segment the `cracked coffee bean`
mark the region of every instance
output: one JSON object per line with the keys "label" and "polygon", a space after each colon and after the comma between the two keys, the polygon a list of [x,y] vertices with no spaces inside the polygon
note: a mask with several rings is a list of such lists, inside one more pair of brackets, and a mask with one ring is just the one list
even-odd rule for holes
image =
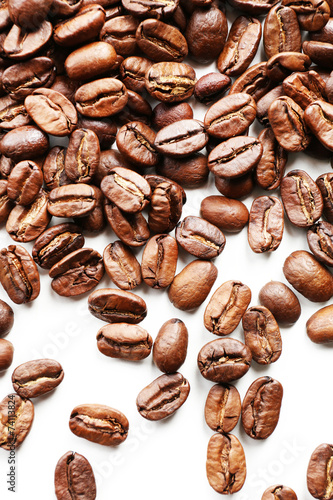
{"label": "cracked coffee bean", "polygon": [[333,462],[333,446],[325,443],[318,446],[312,454],[308,465],[307,474],[307,486],[310,493],[313,497],[319,499],[324,498],[328,500],[333,500],[333,470],[332,466]]}
{"label": "cracked coffee bean", "polygon": [[196,75],[194,69],[186,63],[165,62],[160,62],[152,65],[146,74],[146,89],[153,98],[166,103],[171,103],[183,101],[190,97],[193,94],[196,81]]}
{"label": "cracked coffee bean", "polygon": [[225,244],[225,236],[217,227],[202,218],[193,216],[189,216],[179,223],[176,229],[176,239],[179,245],[192,255],[193,255],[201,259],[211,259],[217,257],[223,251]]}
{"label": "cracked coffee bean", "polygon": [[149,184],[144,177],[131,170],[120,167],[114,167],[107,176],[104,177],[101,183],[101,189],[103,193],[110,201],[114,203],[123,211],[131,213],[141,212],[149,203],[151,195],[151,189]]}
{"label": "cracked coffee bean", "polygon": [[318,260],[322,262],[328,266],[333,266],[333,225],[327,222],[319,221],[308,229],[307,235],[307,239],[308,243],[310,249]]}
{"label": "cracked coffee bean", "polygon": [[108,117],[120,112],[125,106],[128,100],[128,96],[126,88],[122,82],[114,78],[104,78],[84,84],[76,91],[75,96],[76,108],[83,116],[91,118],[101,118]]}
{"label": "cracked coffee bean", "polygon": [[155,147],[154,143],[156,135],[154,131],[147,125],[138,121],[133,121],[123,126],[118,132],[116,139],[118,149],[125,158],[126,160],[139,167],[151,167],[156,166],[159,160],[159,155]]}
{"label": "cracked coffee bean", "polygon": [[99,165],[100,153],[100,146],[98,136],[91,130],[78,128],[71,135],[66,153],[65,162],[65,171],[66,175],[71,182],[84,183],[90,183]]}
{"label": "cracked coffee bean", "polygon": [[274,133],[270,127],[265,129],[259,134],[258,138],[263,146],[263,153],[255,169],[255,178],[256,182],[262,189],[269,190],[273,190],[278,188],[284,175],[285,168],[288,160],[288,152],[282,147],[280,145],[276,139]]}
{"label": "cracked coffee bean", "polygon": [[275,485],[277,486],[272,486],[266,489],[262,496],[261,500],[298,500],[297,497],[296,493],[290,488],[286,486],[280,485]]}

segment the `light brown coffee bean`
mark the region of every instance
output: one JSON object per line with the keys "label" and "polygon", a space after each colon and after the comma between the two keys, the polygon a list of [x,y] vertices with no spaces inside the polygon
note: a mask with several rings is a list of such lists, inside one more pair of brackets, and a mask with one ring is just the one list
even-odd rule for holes
{"label": "light brown coffee bean", "polygon": [[225,434],[231,432],[238,422],[241,412],[241,399],[238,390],[233,385],[223,384],[215,384],[210,390],[207,397],[205,405],[205,419],[207,424],[213,431]]}
{"label": "light brown coffee bean", "polygon": [[100,319],[109,323],[123,323],[136,324],[141,322],[147,316],[147,309],[145,301],[140,297],[130,292],[111,288],[105,288],[103,289],[99,289],[90,294],[88,301],[88,307],[91,314]]}
{"label": "light brown coffee bean", "polygon": [[159,234],[151,238],[148,242],[143,253],[141,267],[142,277],[145,283],[150,287],[159,289],[168,287],[172,282],[174,278],[177,266],[178,252],[178,248],[176,240],[168,234]]}
{"label": "light brown coffee bean", "polygon": [[15,393],[7,396],[0,402],[0,447],[9,451],[18,447],[22,444],[30,431],[34,417],[34,407],[32,402],[28,399],[23,399]]}
{"label": "light brown coffee bean", "polygon": [[150,354],[153,342],[151,337],[146,330],[137,325],[133,325],[125,323],[118,323],[116,324],[110,324],[103,327],[97,332],[97,346],[100,352],[106,356],[114,358],[118,358],[133,361],[139,361],[146,358]]}
{"label": "light brown coffee bean", "polygon": [[64,377],[64,372],[61,365],[57,361],[50,359],[41,359],[39,360],[29,361],[17,367],[12,374],[12,381],[14,389],[21,398],[34,398],[45,394],[56,388],[62,381]]}
{"label": "light brown coffee bean", "polygon": [[262,287],[259,293],[259,300],[261,304],[271,311],[277,322],[283,325],[293,324],[299,319],[301,312],[301,307],[298,299],[292,290],[283,283],[276,281],[270,281]]}
{"label": "light brown coffee bean", "polygon": [[271,196],[259,196],[261,197],[255,198],[251,206],[249,219],[248,232],[248,241],[251,248],[255,253],[271,252],[276,250],[279,246],[282,240],[284,227],[284,213],[282,203],[278,198]]}
{"label": "light brown coffee bean", "polygon": [[103,255],[103,259],[106,272],[114,283],[123,290],[131,290],[142,283],[141,268],[140,264],[132,252],[130,248],[125,245],[120,241],[116,241],[109,244],[104,250]]}

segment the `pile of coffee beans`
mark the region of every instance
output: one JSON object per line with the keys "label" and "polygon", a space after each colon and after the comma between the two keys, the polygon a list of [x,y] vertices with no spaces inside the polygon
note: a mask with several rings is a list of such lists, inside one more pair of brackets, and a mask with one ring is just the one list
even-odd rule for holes
{"label": "pile of coffee beans", "polygon": [[[285,260],[282,273],[293,288],[311,302],[324,303],[333,297],[333,276],[326,266],[333,266],[333,172],[322,173],[315,181],[305,170],[293,169],[285,174],[289,154],[302,152],[330,163],[333,147],[333,0],[230,0],[226,3],[212,0],[0,0],[0,221],[15,243],[0,250],[0,283],[14,304],[28,304],[40,296],[40,268],[48,271],[53,292],[62,297],[84,296],[91,314],[105,323],[97,332],[97,349],[105,356],[140,362],[150,355],[162,374],[139,392],[136,402],[139,415],[154,422],[173,415],[188,399],[191,384],[179,371],[186,359],[189,335],[185,323],[174,317],[161,326],[155,340],[139,323],[149,314],[149,303],[131,291],[143,283],[153,289],[166,290],[171,305],[182,311],[194,311],[206,300],[219,274],[212,260],[222,254],[228,239],[224,233],[238,233],[247,226],[249,250],[259,254],[278,250],[284,235],[284,213],[293,227],[306,229],[309,251],[295,249]],[[217,286],[204,311],[203,326],[218,338],[203,345],[196,360],[202,377],[215,383],[207,396],[204,418],[214,433],[207,446],[207,479],[216,492],[229,495],[241,490],[246,478],[246,460],[242,443],[231,433],[240,418],[245,434],[256,440],[268,439],[278,424],[283,394],[282,384],[265,373],[250,385],[243,400],[233,383],[245,375],[254,363],[265,366],[277,361],[283,351],[280,327],[295,323],[301,315],[301,305],[293,290],[277,280],[264,284],[259,294],[260,305],[251,305],[251,288],[235,278]],[[14,392],[0,402],[0,446],[7,451],[22,444],[34,421],[34,404],[29,400],[54,390],[65,378],[61,364],[51,358],[27,361],[12,372]],[[129,435],[129,421],[121,411],[102,404],[81,403],[71,411],[68,427],[77,436],[105,446],[119,446]],[[85,456],[69,451],[60,458],[55,471],[55,491],[58,499],[76,498],[91,500],[97,497],[94,473]],[[320,444],[312,454],[307,475],[308,490],[314,498],[333,500],[333,445]],[[317,344],[333,342],[333,304],[315,311],[305,324],[309,338]],[[218,192],[199,200],[201,214],[182,217],[187,190],[204,186],[211,174]],[[109,225],[116,237],[101,253],[85,245],[85,235],[99,234]],[[294,490],[278,484],[260,492],[262,499],[298,500]],[[0,337],[7,335],[13,326],[13,310],[0,300]],[[11,341],[0,339],[0,372],[10,368],[14,351]],[[218,72],[206,72],[198,80],[194,68],[215,62]],[[116,288],[97,288],[106,271]],[[255,190],[260,194],[254,198],[249,211],[241,200]],[[245,342],[228,337],[241,323]],[[177,273],[181,253],[194,258]],[[248,132],[256,119],[263,128],[256,135]],[[263,37],[262,61],[252,64],[259,48]],[[206,107],[202,121],[194,117],[199,108]],[[226,14],[237,13],[229,29]],[[25,245],[33,244],[31,254]]]}

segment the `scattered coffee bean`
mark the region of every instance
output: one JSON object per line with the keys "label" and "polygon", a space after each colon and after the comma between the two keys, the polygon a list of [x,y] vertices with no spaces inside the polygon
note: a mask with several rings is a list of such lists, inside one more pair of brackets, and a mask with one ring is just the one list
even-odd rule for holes
{"label": "scattered coffee bean", "polygon": [[21,445],[27,436],[31,428],[34,417],[34,407],[32,402],[28,399],[22,399],[16,392],[5,397],[0,404],[0,447],[9,451],[18,447]]}
{"label": "scattered coffee bean", "polygon": [[146,317],[147,313],[146,304],[142,298],[130,292],[126,291],[108,288],[103,288],[91,293],[88,299],[88,307],[91,314],[100,319],[109,323],[125,323],[136,324],[141,322]]}
{"label": "scattered coffee bean", "polygon": [[110,324],[103,327],[97,332],[97,346],[101,353],[106,356],[134,361],[138,361],[146,358],[150,354],[153,342],[151,337],[146,330],[137,325],[122,323],[115,324]]}
{"label": "scattered coffee bean", "polygon": [[259,293],[259,302],[264,306],[272,313],[278,323],[282,325],[289,325],[294,323],[299,319],[301,312],[301,307],[298,298],[291,289],[281,282],[275,281],[270,281],[262,287]]}
{"label": "scattered coffee bean", "polygon": [[148,242],[143,253],[141,266],[142,278],[147,285],[153,288],[165,288],[171,284],[174,278],[177,266],[178,252],[178,248],[176,240],[169,235],[165,234],[153,236]]}
{"label": "scattered coffee bean", "polygon": [[55,476],[54,480],[55,484],[55,493],[58,500],[65,500],[77,497],[83,500],[96,500],[96,486],[94,474],[90,464],[85,457],[75,452],[69,451],[62,456],[57,463],[55,471]]}
{"label": "scattered coffee bean", "polygon": [[57,361],[50,359],[41,359],[39,360],[29,361],[17,367],[12,374],[12,381],[14,389],[21,398],[34,398],[45,394],[56,388],[62,381],[64,377],[64,373],[61,365]]}
{"label": "scattered coffee bean", "polygon": [[186,326],[180,319],[176,318],[169,320],[163,324],[158,333],[153,346],[153,359],[156,366],[164,373],[173,373],[177,372],[184,362],[186,358],[188,342],[188,332]]}
{"label": "scattered coffee bean", "polygon": [[14,348],[12,343],[5,339],[0,338],[0,373],[6,370],[11,366],[13,358],[14,352]]}
{"label": "scattered coffee bean", "polygon": [[205,405],[205,419],[207,424],[213,431],[225,434],[231,432],[238,422],[241,412],[241,399],[238,390],[232,385],[224,384],[226,385],[216,384],[210,390],[207,397]]}
{"label": "scattered coffee bean", "polygon": [[103,255],[103,260],[106,272],[114,283],[123,290],[131,290],[142,283],[142,279],[140,265],[130,248],[125,245],[120,241],[111,242],[104,250]]}
{"label": "scattered coffee bean", "polygon": [[333,446],[325,443],[318,446],[312,454],[308,465],[307,474],[307,486],[310,493],[316,499],[324,498],[328,500],[333,500],[333,491],[331,486],[333,479],[332,463],[333,459]]}

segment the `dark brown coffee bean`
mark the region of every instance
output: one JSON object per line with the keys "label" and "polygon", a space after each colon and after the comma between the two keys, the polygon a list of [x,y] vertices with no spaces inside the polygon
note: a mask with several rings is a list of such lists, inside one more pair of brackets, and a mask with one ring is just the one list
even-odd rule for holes
{"label": "dark brown coffee bean", "polygon": [[261,500],[298,500],[297,497],[296,493],[290,488],[286,486],[280,485],[275,485],[277,486],[272,486],[266,489],[262,496]]}
{"label": "dark brown coffee bean", "polygon": [[265,21],[263,34],[264,48],[267,58],[269,58],[281,52],[301,52],[301,47],[302,41],[300,29],[295,11],[290,7],[282,5],[275,5],[270,11],[267,16]]}
{"label": "dark brown coffee bean", "polygon": [[56,466],[55,473],[55,493],[58,500],[70,500],[76,497],[82,500],[96,500],[96,486],[94,474],[90,464],[86,458],[80,454],[69,451],[60,458]]}
{"label": "dark brown coffee bean", "polygon": [[47,16],[53,0],[8,0],[8,9],[10,17],[13,23],[26,29],[28,28],[31,29],[38,26]]}
{"label": "dark brown coffee bean", "polygon": [[165,127],[158,132],[155,139],[154,146],[158,152],[174,157],[181,157],[190,155],[202,149],[208,143],[208,136],[205,130],[204,124],[201,121],[192,119],[193,120],[181,120]]}
{"label": "dark brown coffee bean", "polygon": [[14,207],[15,206],[14,202],[10,200],[7,194],[7,186],[8,182],[5,180],[0,180],[0,223],[2,223],[6,221],[11,211]]}
{"label": "dark brown coffee bean", "polygon": [[267,64],[266,62],[261,62],[250,67],[240,76],[237,78],[231,87],[229,94],[241,93],[244,92],[252,96],[256,102],[268,92],[272,88],[272,83],[267,74],[266,68]]}
{"label": "dark brown coffee bean", "polygon": [[250,172],[242,176],[235,178],[226,178],[215,176],[215,185],[218,191],[225,196],[232,199],[236,199],[245,197],[253,191],[255,185],[254,182],[252,172]]}
{"label": "dark brown coffee bean", "polygon": [[27,399],[23,399],[17,394],[13,393],[5,397],[0,404],[0,447],[9,451],[14,449],[20,446],[28,435],[32,425],[34,417],[34,407],[32,402]]}
{"label": "dark brown coffee bean", "polygon": [[282,4],[291,8],[295,11],[299,25],[302,30],[313,31],[317,31],[323,28],[328,21],[330,16],[330,7],[326,0],[311,0],[305,4],[303,3],[299,3],[294,0],[283,0]]}
{"label": "dark brown coffee bean", "polygon": [[162,372],[169,373],[173,373],[177,372],[184,362],[186,358],[188,342],[188,332],[184,323],[180,319],[174,318],[164,323],[160,329],[153,345],[153,359],[155,364]]}
{"label": "dark brown coffee bean", "polygon": [[306,123],[310,129],[325,147],[331,151],[333,151],[333,104],[330,104],[322,100],[318,100],[311,103],[306,109],[304,113],[304,118]]}
{"label": "dark brown coffee bean", "polygon": [[251,248],[254,252],[259,253],[275,251],[279,246],[282,240],[284,227],[284,212],[282,204],[278,198],[271,196],[261,196],[253,200],[250,212],[248,230],[248,241]]}
{"label": "dark brown coffee bean", "polygon": [[41,170],[36,163],[29,161],[24,161],[17,164],[11,172],[8,178],[7,191],[9,199],[21,205],[30,205],[36,198],[43,183],[43,175]]}
{"label": "dark brown coffee bean", "polygon": [[[71,80],[65,75],[61,75],[56,77],[52,86],[51,85],[51,89],[58,92],[62,94],[75,106],[75,94],[81,84],[79,82]],[[81,123],[77,125],[82,128],[86,128]]]}
{"label": "dark brown coffee bean", "polygon": [[270,125],[268,115],[268,111],[271,104],[278,98],[285,95],[285,92],[282,85],[278,85],[280,86],[275,87],[271,90],[258,101],[257,106],[257,113],[256,115],[259,122],[263,125],[268,127]]}
{"label": "dark brown coffee bean", "polygon": [[322,42],[314,41],[307,41],[307,40],[303,42],[302,47],[304,53],[309,56],[313,63],[317,64],[325,68],[333,69],[333,43]]}
{"label": "dark brown coffee bean", "polygon": [[187,43],[185,38],[178,29],[172,26],[155,19],[145,19],[138,27],[136,33],[136,42],[138,46],[145,54],[148,58],[156,62],[162,62],[171,61],[180,62],[187,56],[188,50]]}
{"label": "dark brown coffee bean", "polygon": [[185,188],[198,187],[206,183],[208,177],[209,171],[207,164],[207,157],[199,152],[186,158],[178,158],[164,157],[162,163],[158,163],[157,169],[158,173],[178,183]]}
{"label": "dark brown coffee bean", "polygon": [[99,187],[102,180],[105,176],[110,174],[115,167],[121,167],[129,169],[136,169],[124,158],[125,157],[116,150],[107,150],[105,151],[101,151],[99,164],[97,170],[95,174],[94,180]]}
{"label": "dark brown coffee bean", "polygon": [[158,184],[157,186],[153,191],[151,199],[148,222],[150,229],[156,233],[170,232],[174,229],[181,217],[183,202],[183,198],[181,188],[176,183],[169,181]]}
{"label": "dark brown coffee bean", "polygon": [[310,138],[308,130],[304,120],[304,113],[301,107],[289,97],[283,96],[276,99],[269,108],[268,113],[269,121],[275,136],[281,146],[288,151],[296,152],[305,150],[310,142]]}
{"label": "dark brown coffee bean", "polygon": [[244,451],[242,445],[236,437],[230,434],[225,435],[217,433],[210,438],[207,451],[206,473],[210,486],[217,492],[223,494],[232,494],[240,490],[243,486],[246,476],[246,463]]}
{"label": "dark brown coffee bean", "polygon": [[14,313],[12,309],[7,303],[2,300],[0,300],[0,337],[3,337],[7,335],[11,330],[13,326],[14,320]]}
{"label": "dark brown coffee bean", "polygon": [[64,377],[64,372],[61,365],[57,361],[50,359],[41,359],[39,360],[29,361],[17,367],[12,374],[12,381],[14,389],[21,398],[34,398],[45,394],[56,388],[62,381]]}
{"label": "dark brown coffee bean", "polygon": [[3,49],[7,57],[15,61],[21,61],[29,59],[37,55],[39,51],[41,51],[51,39],[53,31],[53,27],[51,23],[46,20],[39,24],[38,29],[31,31],[29,31],[14,24],[7,35],[3,43]]}
{"label": "dark brown coffee bean", "polygon": [[259,298],[260,304],[266,307],[273,315],[278,323],[285,325],[293,324],[299,319],[301,312],[301,307],[297,297],[292,290],[283,283],[276,281],[270,281],[262,287],[259,293]]}
{"label": "dark brown coffee bean", "polygon": [[270,377],[260,377],[253,382],[249,388],[242,403],[242,422],[245,432],[251,437],[255,439],[265,439],[270,436],[275,429],[279,419],[281,405],[283,394],[283,387],[278,381]]}
{"label": "dark brown coffee bean", "polygon": [[113,115],[121,111],[128,101],[128,97],[126,89],[123,83],[116,79],[112,78],[104,78],[86,84],[80,87],[75,94],[76,107],[82,115],[92,118],[101,118]]}
{"label": "dark brown coffee bean", "polygon": [[253,169],[258,164],[263,152],[263,148],[261,143],[257,138],[244,136],[237,136],[229,139],[223,142],[212,150],[208,157],[208,166],[211,172],[217,176],[231,178],[241,177]]}
{"label": "dark brown coffee bean", "polygon": [[[323,27],[322,29],[310,33],[310,40],[323,42],[332,43],[333,43],[333,18],[331,14],[331,16]],[[330,3],[329,0],[328,3]]]}
{"label": "dark brown coffee bean", "polygon": [[105,10],[103,9],[101,5],[95,5],[91,4],[79,10],[74,17],[62,21],[54,26],[54,31],[53,38],[56,44],[66,48],[85,43],[98,37],[99,33],[105,22],[106,18]]}
{"label": "dark brown coffee bean", "polygon": [[138,324],[147,316],[147,309],[146,304],[142,298],[130,292],[126,291],[109,288],[105,288],[92,292],[88,299],[88,303],[89,311],[96,317],[109,323],[121,323]]}
{"label": "dark brown coffee bean", "polygon": [[306,251],[300,250],[290,254],[284,262],[283,271],[286,278],[293,287],[300,293],[309,300],[313,302],[324,302],[330,299],[333,294],[333,281],[332,276],[325,266],[318,262],[313,255]]}
{"label": "dark brown coffee bean", "polygon": [[110,324],[103,327],[97,332],[97,346],[100,352],[106,356],[114,358],[118,358],[133,361],[138,361],[144,359],[149,356],[152,347],[153,341],[151,337],[146,330],[137,325],[122,323],[118,323],[116,324]]}
{"label": "dark brown coffee bean", "polygon": [[155,129],[159,130],[177,121],[184,120],[184,119],[188,120],[193,119],[193,111],[190,105],[184,102],[185,103],[181,103],[173,105],[168,105],[164,103],[159,104],[153,109],[152,123]]}
{"label": "dark brown coffee bean", "polygon": [[149,240],[145,248],[142,256],[141,271],[144,282],[149,286],[153,288],[165,288],[171,284],[174,278],[177,266],[178,252],[178,248],[176,240],[168,234],[161,234],[153,237]]}
{"label": "dark brown coffee bean", "polygon": [[177,308],[186,311],[194,309],[200,306],[207,297],[217,277],[218,271],[214,264],[209,261],[205,261],[195,260],[186,266],[180,273],[176,275],[168,291],[169,300]]}
{"label": "dark brown coffee bean", "polygon": [[131,290],[142,283],[141,269],[140,265],[135,256],[130,249],[120,241],[116,241],[109,244],[105,249],[103,253],[103,259],[106,272],[114,283],[123,290]]}
{"label": "dark brown coffee bean", "polygon": [[309,227],[315,223],[321,216],[323,209],[323,200],[319,189],[316,184],[306,172],[301,170],[292,170],[281,180],[281,195],[283,204],[287,215],[292,224],[296,225],[298,227]]}
{"label": "dark brown coffee bean", "polygon": [[204,75],[196,82],[194,90],[194,95],[196,99],[206,105],[208,105],[222,97],[222,96],[231,85],[231,79],[226,75],[218,73],[209,73]]}
{"label": "dark brown coffee bean", "polygon": [[84,238],[78,226],[71,223],[64,223],[52,227],[43,232],[37,239],[32,250],[32,256],[35,262],[41,267],[45,269],[50,269],[55,263],[59,262],[62,258],[76,250],[83,247],[84,243]]}
{"label": "dark brown coffee bean", "polygon": [[115,141],[117,132],[117,126],[112,119],[105,118],[102,120],[92,119],[79,115],[78,120],[78,128],[88,129],[94,132],[97,136],[99,140],[100,145],[100,149],[109,149]]}
{"label": "dark brown coffee bean", "polygon": [[166,177],[156,174],[147,174],[143,177],[147,180],[151,187],[152,192],[154,192],[157,187],[161,184],[163,183],[167,183],[174,186],[179,192],[182,198],[182,204],[185,204],[187,199],[185,190],[178,184],[175,182]]}
{"label": "dark brown coffee bean", "polygon": [[301,72],[296,72],[284,79],[283,83],[283,87],[285,94],[292,98],[302,109],[304,109],[318,99],[326,99],[325,83],[319,75],[315,71]]}
{"label": "dark brown coffee bean", "polygon": [[118,113],[116,118],[120,125],[124,125],[128,123],[138,121],[143,123],[147,125],[150,125],[152,113],[152,108],[147,100],[137,93],[131,90],[127,90],[128,100],[126,105],[119,114]]}
{"label": "dark brown coffee bean", "polygon": [[278,188],[283,177],[288,158],[288,152],[282,147],[280,145],[276,139],[274,133],[271,128],[266,128],[259,134],[258,138],[262,144],[263,148],[263,153],[261,158],[255,168],[255,175],[256,183],[262,188],[270,191]]}
{"label": "dark brown coffee bean", "polygon": [[307,234],[307,239],[309,247],[312,252],[319,261],[329,266],[333,266],[333,225],[327,222],[319,221],[308,229]]}
{"label": "dark brown coffee bean", "polygon": [[214,340],[203,346],[198,355],[198,367],[203,377],[213,382],[228,383],[238,379],[245,375],[249,369],[251,364],[252,358],[250,349],[240,341],[231,338]]}
{"label": "dark brown coffee bean", "polygon": [[104,211],[104,196],[101,190],[95,186],[92,186],[95,196],[96,201],[96,205],[92,212],[87,215],[87,216],[74,219],[75,223],[80,227],[82,231],[92,233],[98,233],[102,231],[105,227],[106,223]]}
{"label": "dark brown coffee bean", "polygon": [[119,239],[127,245],[137,247],[145,245],[150,235],[149,227],[145,218],[141,213],[129,213],[123,212],[114,204],[105,198],[105,213],[108,221],[111,227]]}
{"label": "dark brown coffee bean", "polygon": [[238,390],[232,385],[225,384],[225,385],[215,384],[210,390],[207,397],[205,405],[205,419],[208,426],[214,431],[223,434],[231,432],[238,422],[241,412],[241,399]]}
{"label": "dark brown coffee bean", "polygon": [[121,63],[120,68],[120,75],[123,82],[127,88],[136,92],[143,92],[145,89],[145,75],[147,71],[148,71],[152,64],[150,60],[143,57],[132,56],[127,58]]}
{"label": "dark brown coffee bean", "polygon": [[115,446],[120,444],[127,438],[129,425],[128,420],[122,412],[104,405],[88,404],[76,406],[72,411],[70,416],[69,423],[70,430],[77,436],[102,445],[109,446]]}
{"label": "dark brown coffee bean", "polygon": [[92,186],[89,186],[85,184],[71,184],[59,187],[52,190],[49,195],[48,210],[53,216],[60,217],[82,217],[92,212],[96,206],[96,201],[95,192]]}
{"label": "dark brown coffee bean", "polygon": [[3,130],[7,131],[12,130],[18,127],[22,127],[30,124],[32,121],[31,117],[28,114],[23,102],[18,102],[7,95],[0,98],[0,130],[3,131]]}
{"label": "dark brown coffee bean", "polygon": [[323,209],[323,213],[328,222],[333,223],[333,173],[321,174],[317,179],[316,183],[322,195],[324,207]]}
{"label": "dark brown coffee bean", "polygon": [[160,62],[152,65],[146,74],[146,88],[150,95],[156,99],[166,103],[180,102],[189,98],[193,93],[196,80],[196,75],[194,70],[189,64],[170,62]]}
{"label": "dark brown coffee bean", "polygon": [[331,486],[333,478],[332,464],[333,458],[333,446],[325,443],[318,446],[312,454],[308,465],[307,474],[307,486],[310,493],[316,499],[324,498],[328,500],[333,500],[333,491]]}
{"label": "dark brown coffee bean", "polygon": [[205,219],[219,228],[223,231],[234,232],[240,232],[248,222],[249,213],[245,205],[237,200],[229,199],[225,197],[217,195],[213,195],[207,197],[202,200],[200,210],[201,216]]}
{"label": "dark brown coffee bean", "polygon": [[47,190],[51,190],[71,183],[65,172],[65,157],[66,151],[63,147],[59,146],[55,146],[50,149],[47,155],[43,164],[43,175]]}
{"label": "dark brown coffee bean", "polygon": [[65,164],[65,173],[71,182],[84,183],[90,183],[96,171],[99,164],[100,154],[100,145],[97,135],[92,130],[86,129],[76,129],[71,135],[66,153]]}
{"label": "dark brown coffee bean", "polygon": [[147,0],[122,0],[122,3],[125,9],[135,16],[140,17],[144,17],[161,18],[168,17],[173,14],[178,5],[179,1],[177,0],[171,0],[166,3],[164,0],[156,0],[152,6],[151,2]]}
{"label": "dark brown coffee bean", "polygon": [[110,44],[103,42],[94,42],[83,46],[70,53],[65,62],[65,66],[66,72],[70,79],[81,81],[90,80],[111,70],[116,61],[116,53],[114,49]]}
{"label": "dark brown coffee bean", "polygon": [[7,340],[3,339],[0,339],[0,373],[6,370],[11,366],[13,358],[14,352],[14,348],[12,343]]}
{"label": "dark brown coffee bean", "polygon": [[133,213],[142,211],[149,203],[151,195],[151,190],[149,184],[142,176],[131,170],[120,167],[115,167],[111,173],[102,179],[101,188],[104,194],[109,200],[117,205],[122,211]]}
{"label": "dark brown coffee bean", "polygon": [[16,162],[19,162],[25,160],[32,160],[44,154],[48,150],[49,144],[48,136],[38,128],[34,126],[23,126],[10,131],[2,139],[0,145],[0,152],[4,155],[10,158]]}
{"label": "dark brown coffee bean", "polygon": [[311,59],[306,54],[302,54],[299,52],[280,52],[274,55],[268,60],[267,65],[267,73],[270,79],[277,82],[281,81],[289,75],[294,72],[303,72],[308,71],[311,65]]}
{"label": "dark brown coffee bean", "polygon": [[154,146],[155,134],[151,128],[141,122],[133,121],[123,126],[118,132],[116,139],[118,148],[121,154],[123,154],[126,159],[138,167],[155,166],[159,160],[159,156]]}
{"label": "dark brown coffee bean", "polygon": [[307,321],[306,326],[307,334],[311,341],[318,344],[325,344],[333,342],[333,306],[329,305],[320,309],[313,314]]}
{"label": "dark brown coffee bean", "polygon": [[176,239],[179,245],[191,254],[199,258],[208,260],[216,257],[223,251],[225,244],[225,237],[222,232],[215,226],[202,218],[193,216],[187,216],[182,222],[178,224],[176,231]]}
{"label": "dark brown coffee bean", "polygon": [[18,245],[11,245],[7,248],[3,248],[0,252],[0,282],[10,298],[14,303],[19,304],[30,302],[38,297],[40,290],[40,281],[37,266],[26,249]]}
{"label": "dark brown coffee bean", "polygon": [[118,16],[113,19],[106,21],[106,22],[100,32],[99,38],[113,47],[117,54],[118,54],[125,58],[133,55],[136,48],[136,31],[139,25],[139,21],[131,15],[121,15],[123,16]]}
{"label": "dark brown coffee bean", "polygon": [[136,402],[139,413],[146,419],[154,421],[161,420],[170,416],[184,404],[190,392],[190,386],[188,381],[179,373],[172,374],[165,374],[159,377],[141,391],[138,396]]}

